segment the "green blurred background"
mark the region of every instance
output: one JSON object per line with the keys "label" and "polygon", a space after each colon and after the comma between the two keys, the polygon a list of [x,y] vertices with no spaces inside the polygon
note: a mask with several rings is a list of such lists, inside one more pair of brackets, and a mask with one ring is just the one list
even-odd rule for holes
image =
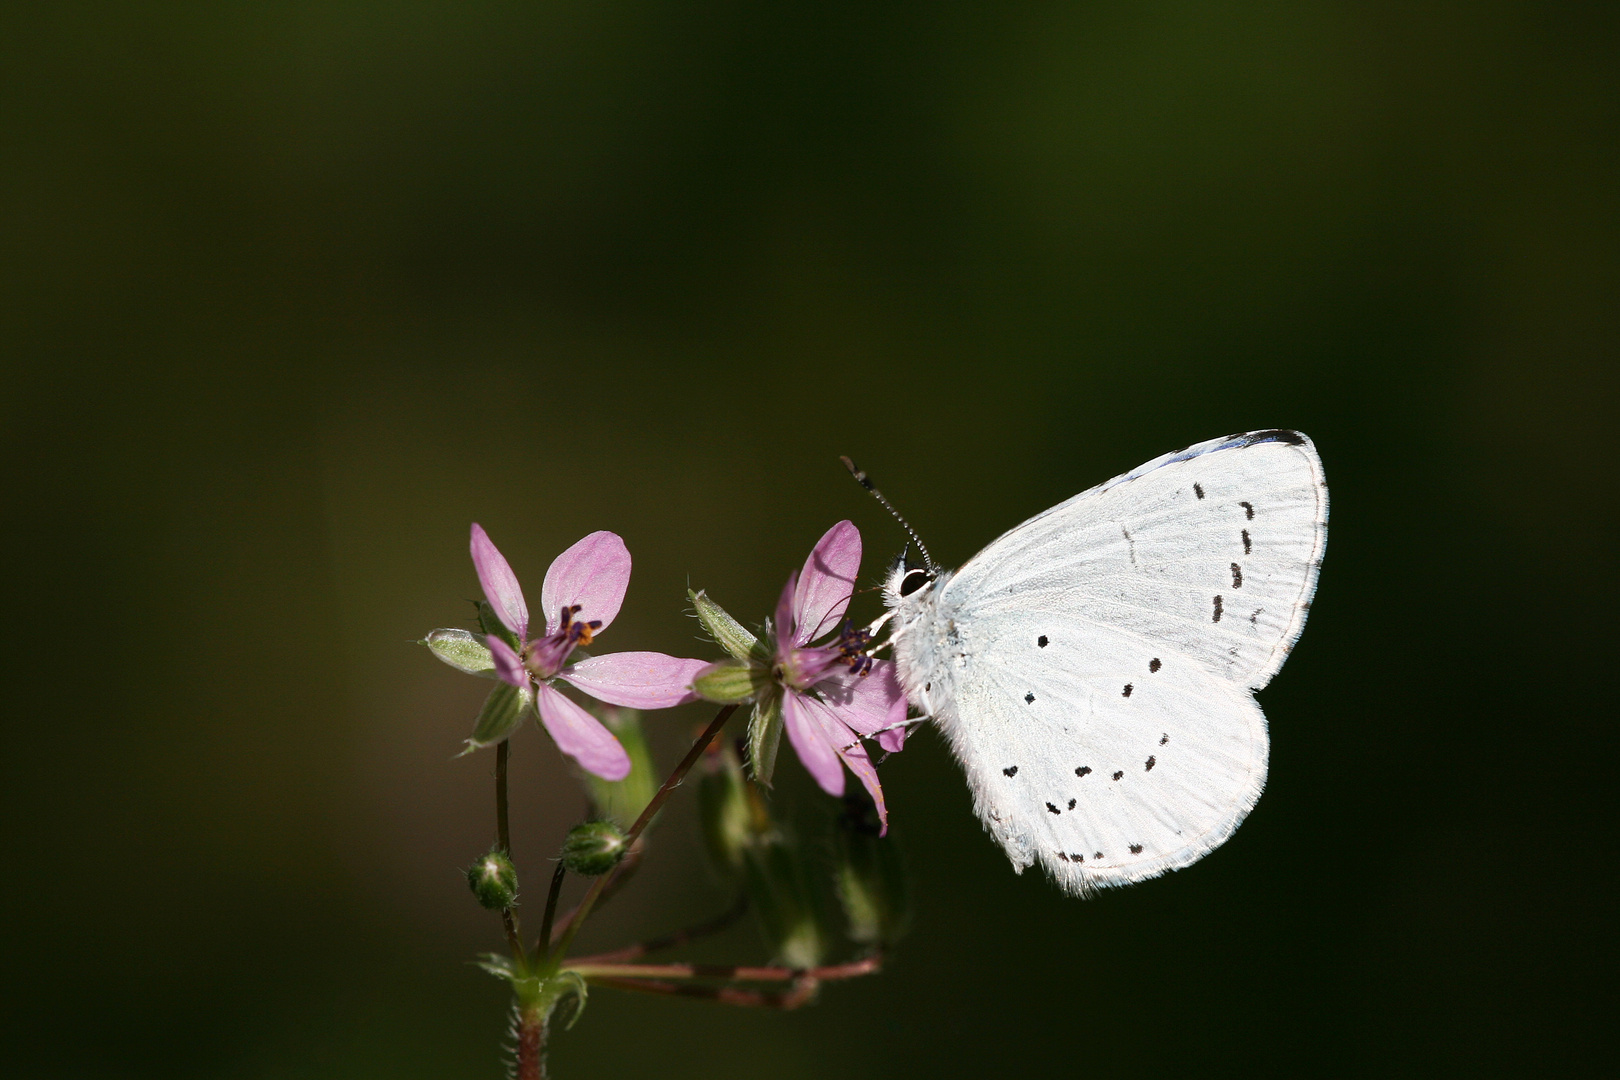
{"label": "green blurred background", "polygon": [[[837,465],[846,452],[867,467],[948,565],[1045,506],[1159,453],[1237,429],[1296,426],[1316,439],[1333,493],[1332,537],[1314,616],[1291,662],[1262,698],[1274,735],[1270,789],[1233,841],[1187,872],[1080,903],[1010,866],[976,824],[957,768],[931,732],[883,769],[918,894],[917,927],[883,976],[829,989],[814,1009],[778,1015],[601,992],[552,1055],[556,1076],[1414,1075],[1600,1071],[1613,1018],[1610,793],[1615,750],[1619,9],[1610,4],[1113,4],[327,3],[10,6],[0,22],[0,438],[4,438],[8,621],[0,1057],[17,1077],[498,1077],[506,994],[465,961],[501,939],[457,872],[490,842],[489,755],[451,760],[485,690],[408,643],[433,626],[468,624],[467,522],[482,521],[533,590],[554,554],[591,529],[620,531],[637,560],[629,599],[607,645],[706,655],[683,608],[688,581],[757,621],[820,532],[844,516],[862,526],[872,574],[902,538]],[[651,863],[583,942],[604,947],[718,911],[727,898],[701,864],[689,797],[661,827]],[[517,852],[533,894],[581,796],[552,747],[531,729],[514,743]],[[650,718],[666,766],[707,713],[691,708]],[[741,926],[703,955],[760,959],[754,933]],[[786,759],[784,801],[810,797],[798,764]]]}

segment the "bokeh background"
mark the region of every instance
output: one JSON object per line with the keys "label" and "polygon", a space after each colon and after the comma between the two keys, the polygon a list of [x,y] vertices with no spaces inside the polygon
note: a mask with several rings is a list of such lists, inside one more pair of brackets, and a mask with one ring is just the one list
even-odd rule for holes
{"label": "bokeh background", "polygon": [[[1580,1074],[1612,1066],[1615,657],[1620,15],[1607,3],[1104,4],[322,3],[9,6],[0,38],[0,392],[7,613],[0,1046],[8,1077],[498,1077],[506,993],[466,961],[501,938],[457,872],[491,841],[489,755],[452,760],[485,690],[409,643],[433,627],[468,623],[467,522],[481,520],[534,588],[556,551],[598,527],[624,534],[637,563],[611,647],[701,651],[682,598],[689,582],[756,620],[822,530],[846,516],[862,527],[873,575],[903,538],[839,468],[839,452],[865,464],[948,565],[1050,503],[1165,451],[1244,427],[1297,426],[1317,440],[1333,495],[1332,537],[1311,626],[1263,701],[1274,737],[1270,789],[1233,841],[1188,871],[1081,903],[1010,867],[974,821],[957,768],[931,733],[883,768],[919,898],[915,930],[882,977],[830,988],[815,1008],[779,1015],[600,992],[552,1054],[557,1077]],[[678,802],[636,887],[606,909],[585,943],[606,946],[718,911],[727,898],[701,864],[689,799]],[[533,888],[582,800],[556,751],[531,728],[514,745],[517,855]],[[666,766],[707,713],[693,708],[650,718]],[[743,925],[703,955],[759,960],[762,946]],[[786,759],[783,804],[814,796]]]}

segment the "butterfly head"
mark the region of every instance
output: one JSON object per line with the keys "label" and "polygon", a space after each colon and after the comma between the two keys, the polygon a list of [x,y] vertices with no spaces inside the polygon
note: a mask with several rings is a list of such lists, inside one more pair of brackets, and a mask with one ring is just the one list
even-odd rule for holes
{"label": "butterfly head", "polygon": [[927,564],[913,561],[905,551],[894,559],[885,580],[883,591],[886,604],[892,608],[900,606],[903,600],[923,591],[934,583],[938,575],[937,569]]}

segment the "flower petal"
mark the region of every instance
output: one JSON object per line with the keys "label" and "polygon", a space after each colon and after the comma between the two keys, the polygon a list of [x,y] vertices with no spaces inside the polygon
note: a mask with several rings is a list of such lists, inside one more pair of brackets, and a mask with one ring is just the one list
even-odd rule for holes
{"label": "flower petal", "polygon": [[506,561],[480,525],[474,522],[471,527],[471,555],[485,596],[505,626],[516,634],[520,641],[526,641],[529,615],[519,583]]}
{"label": "flower petal", "polygon": [[807,559],[800,575],[793,602],[795,622],[794,645],[801,645],[814,640],[836,627],[846,610],[853,592],[861,558],[861,537],[853,523],[845,519],[832,527],[818,542]]}
{"label": "flower petal", "polygon": [[537,685],[537,708],[542,723],[563,753],[575,759],[583,769],[606,780],[615,781],[624,779],[631,770],[631,759],[616,738],[602,723],[549,684],[541,683]]}
{"label": "flower petal", "polygon": [[526,686],[529,681],[529,674],[525,668],[520,657],[506,643],[493,633],[485,636],[485,643],[492,657],[496,674],[502,681],[519,688]]}
{"label": "flower petal", "polygon": [[847,670],[836,672],[815,687],[833,708],[839,720],[860,734],[869,736],[903,722],[906,716],[907,704],[904,692],[898,681],[894,662],[877,660],[867,674],[862,676]]}
{"label": "flower petal", "polygon": [[582,609],[576,617],[580,622],[600,621],[602,630],[613,621],[621,607],[631,573],[631,558],[623,541],[618,535],[608,531],[599,531],[586,536],[556,558],[548,569],[542,588],[542,604],[548,634],[556,633],[560,626],[560,612],[563,607],[577,605]]}
{"label": "flower petal", "polygon": [[698,700],[691,687],[695,674],[709,665],[705,660],[677,658],[655,652],[622,652],[591,657],[562,669],[558,676],[593,697],[612,704],[639,709],[659,709]]}
{"label": "flower petal", "polygon": [[776,642],[776,656],[778,660],[785,658],[795,647],[796,630],[793,612],[793,600],[799,575],[795,572],[788,579],[775,610],[773,629]]}
{"label": "flower petal", "polygon": [[[872,797],[881,823],[880,835],[885,834],[887,829],[886,805],[876,771],[866,750],[842,722],[830,706],[806,697],[808,717],[819,727],[822,736],[835,751],[838,757],[861,781]],[[842,794],[842,775],[840,771],[839,791],[829,793]]]}
{"label": "flower petal", "polygon": [[833,796],[842,796],[845,783],[843,770],[836,748],[831,743],[837,736],[828,737],[818,715],[826,706],[806,696],[789,690],[784,697],[784,725],[790,741],[804,766],[824,791]]}

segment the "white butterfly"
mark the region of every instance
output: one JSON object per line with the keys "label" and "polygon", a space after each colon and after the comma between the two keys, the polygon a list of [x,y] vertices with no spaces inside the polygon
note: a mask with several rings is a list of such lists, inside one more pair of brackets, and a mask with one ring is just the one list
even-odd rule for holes
{"label": "white butterfly", "polygon": [[1020,872],[1036,861],[1070,893],[1138,881],[1191,864],[1227,840],[1256,802],[1266,781],[1268,750],[1267,722],[1253,697],[1279,670],[1304,626],[1325,548],[1328,497],[1320,461],[1309,438],[1294,431],[1264,430],[1214,439],[1162,457],[1069,499],[1007,532],[956,571],[898,565],[884,586],[899,677],[913,706],[937,722],[966,773],[977,814]]}

